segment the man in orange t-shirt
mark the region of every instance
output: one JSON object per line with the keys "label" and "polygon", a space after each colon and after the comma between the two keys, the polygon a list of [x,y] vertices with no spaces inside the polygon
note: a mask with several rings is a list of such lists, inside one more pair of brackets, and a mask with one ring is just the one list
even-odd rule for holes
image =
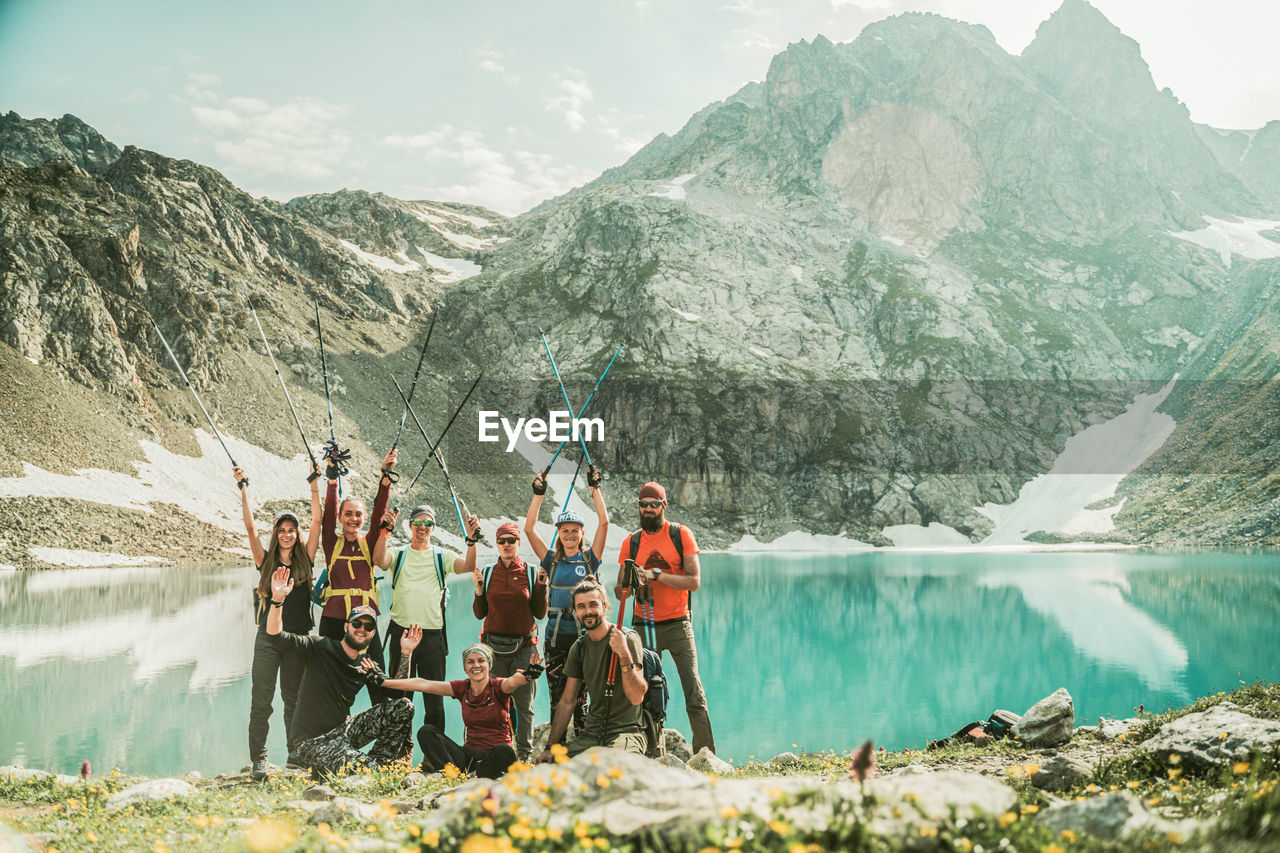
{"label": "man in orange t-shirt", "polygon": [[[624,542],[619,557],[619,570],[615,594],[620,600],[623,593],[626,561],[633,558],[652,595],[652,602],[633,609],[633,626],[645,637],[645,625],[652,619],[657,654],[668,651],[677,667],[692,732],[692,748],[695,753],[705,747],[716,752],[703,686],[699,676],[696,650],[691,622],[690,593],[700,587],[699,549],[692,533],[685,525],[674,525],[665,519],[666,490],[657,482],[648,482],[639,489],[638,502],[641,527]],[[681,547],[677,549],[673,536],[680,536]]]}

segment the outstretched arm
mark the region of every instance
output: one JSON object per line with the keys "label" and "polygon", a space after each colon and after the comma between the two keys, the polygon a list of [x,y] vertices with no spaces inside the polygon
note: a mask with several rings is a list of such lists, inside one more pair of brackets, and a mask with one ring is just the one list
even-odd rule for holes
{"label": "outstretched arm", "polygon": [[[589,482],[591,482],[594,474],[594,481],[590,488],[590,492],[598,521],[592,544],[592,550],[597,560],[602,560],[607,539],[610,520],[600,484],[598,471],[589,470],[588,475]],[[592,465],[591,470],[596,466]]]}
{"label": "outstretched arm", "polygon": [[544,670],[541,656],[536,652],[530,657],[530,664],[523,669],[504,679],[501,689],[505,694],[510,694],[524,686],[537,680]]}
{"label": "outstretched arm", "polygon": [[382,527],[383,518],[389,499],[389,494],[397,458],[397,450],[392,448],[384,458],[378,490],[375,499],[374,505],[369,518],[369,528],[365,539],[370,545],[374,545],[378,538],[383,538],[385,532]]}
{"label": "outstretched arm", "polygon": [[313,467],[316,478],[311,480],[310,489],[311,517],[307,540],[305,544],[306,553],[313,562],[319,546],[320,533],[322,528],[322,506],[320,498],[318,477],[322,474],[318,461]]}
{"label": "outstretched arm", "polygon": [[536,530],[536,523],[545,494],[547,484],[540,471],[534,475],[532,486],[533,496],[526,517],[524,527],[526,538],[540,561],[543,559],[549,548]]}
{"label": "outstretched arm", "polygon": [[249,502],[247,491],[247,479],[242,468],[237,466],[233,468],[233,475],[238,485],[241,499],[243,519],[247,534],[255,566],[261,566],[265,556],[265,552],[257,534]]}
{"label": "outstretched arm", "polygon": [[458,574],[474,573],[477,565],[477,548],[476,541],[479,537],[480,525],[478,517],[473,514],[466,517],[465,521],[468,535],[472,541],[468,543],[465,558],[461,560],[454,560],[453,571]]}

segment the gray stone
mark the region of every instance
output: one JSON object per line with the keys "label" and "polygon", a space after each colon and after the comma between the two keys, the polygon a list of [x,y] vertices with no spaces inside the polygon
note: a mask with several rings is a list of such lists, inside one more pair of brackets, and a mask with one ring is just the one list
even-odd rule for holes
{"label": "gray stone", "polygon": [[310,813],[323,806],[326,801],[293,800],[285,802],[285,807]]}
{"label": "gray stone", "polygon": [[673,755],[686,764],[693,755],[690,745],[681,732],[670,728],[664,728],[663,733],[664,752]]}
{"label": "gray stone", "polygon": [[1072,697],[1064,688],[1060,688],[1053,693],[1033,705],[1012,728],[1012,732],[1026,748],[1033,748],[1055,746],[1069,741],[1074,731],[1074,709]]}
{"label": "gray stone", "polygon": [[681,759],[670,753],[664,753],[658,760],[665,766],[677,768],[687,768],[687,765]]}
{"label": "gray stone", "polygon": [[405,798],[392,801],[391,806],[398,814],[403,814],[423,808],[423,798]]}
{"label": "gray stone", "polygon": [[1207,710],[1186,715],[1163,726],[1156,735],[1141,744],[1140,749],[1163,761],[1168,761],[1171,754],[1179,755],[1184,766],[1199,769],[1244,758],[1251,750],[1268,751],[1280,745],[1280,722],[1260,719],[1238,711],[1218,705]]}
{"label": "gray stone", "polygon": [[[922,821],[943,821],[953,814],[958,819],[969,819],[980,813],[999,815],[1013,808],[1016,802],[1016,794],[1002,782],[979,774],[947,770],[926,773],[900,774],[874,779],[866,784],[867,794],[874,794],[876,804],[868,822],[875,833],[891,837],[911,836]],[[910,808],[900,808],[903,799],[910,799]],[[854,783],[839,783],[850,787]]]}
{"label": "gray stone", "polygon": [[686,763],[689,768],[704,772],[712,772],[720,775],[733,773],[733,767],[713,753],[707,746],[694,755]]}
{"label": "gray stone", "polygon": [[1032,783],[1036,788],[1053,792],[1064,792],[1081,784],[1091,776],[1093,771],[1092,765],[1080,759],[1064,755],[1057,755],[1040,765],[1040,771],[1031,776]]}
{"label": "gray stone", "polygon": [[52,776],[50,772],[43,770],[6,765],[0,768],[0,778],[6,778],[19,781],[24,781],[34,778],[46,778]]}
{"label": "gray stone", "polygon": [[326,785],[315,785],[306,789],[302,795],[305,800],[316,801],[330,801],[334,799],[336,795],[333,789]]}
{"label": "gray stone", "polygon": [[139,802],[189,796],[195,792],[195,788],[189,783],[183,780],[174,778],[161,778],[135,784],[114,794],[108,799],[106,809],[115,810]]}
{"label": "gray stone", "polygon": [[196,770],[191,770],[182,778],[192,781],[198,780],[204,777],[201,772]]}
{"label": "gray stone", "polygon": [[341,780],[340,784],[348,787],[361,788],[369,787],[372,783],[372,778],[367,775],[351,775]]}
{"label": "gray stone", "polygon": [[795,754],[791,752],[783,752],[770,759],[767,764],[777,767],[784,767],[794,765],[800,763],[800,758]]}
{"label": "gray stone", "polygon": [[1118,791],[1091,798],[1055,805],[1040,813],[1039,819],[1056,833],[1066,830],[1107,840],[1123,839],[1135,832],[1149,830],[1162,834],[1176,833],[1186,838],[1207,824],[1196,820],[1171,821],[1152,813],[1139,798],[1128,791]]}
{"label": "gray stone", "polygon": [[401,787],[406,789],[427,783],[428,777],[421,772],[415,771],[406,775],[401,782]]}
{"label": "gray stone", "polygon": [[1102,719],[1092,734],[1100,740],[1112,740],[1122,735],[1128,735],[1130,731],[1142,723],[1141,718],[1127,718],[1122,720]]}
{"label": "gray stone", "polygon": [[335,797],[334,799],[321,805],[312,812],[308,821],[315,826],[321,823],[335,824],[345,820],[353,820],[366,824],[377,819],[380,813],[376,806],[346,797]]}

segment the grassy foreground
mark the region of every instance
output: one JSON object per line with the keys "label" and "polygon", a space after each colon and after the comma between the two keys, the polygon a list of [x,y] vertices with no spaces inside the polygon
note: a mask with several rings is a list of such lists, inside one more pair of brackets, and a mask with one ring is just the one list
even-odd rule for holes
{"label": "grassy foreground", "polygon": [[[109,812],[107,797],[140,780],[115,771],[84,784],[63,785],[50,778],[0,781],[0,848],[70,851],[191,851],[202,850],[302,851],[445,849],[477,853],[489,851],[650,851],[768,850],[801,853],[831,850],[864,851],[895,849],[903,845],[872,835],[853,807],[837,808],[822,828],[798,829],[781,818],[765,819],[725,806],[694,835],[652,832],[612,838],[597,826],[571,821],[568,830],[541,825],[515,810],[500,808],[497,796],[475,788],[463,821],[425,832],[421,826],[429,812],[410,810],[410,804],[463,784],[465,777],[433,778],[405,789],[405,777],[415,769],[406,764],[357,779],[328,781],[337,794],[373,804],[372,818],[311,825],[308,812],[291,805],[313,783],[305,773],[281,774],[262,784],[237,776],[194,780],[196,795],[177,800],[153,801]],[[1066,794],[1049,795],[1031,785],[1041,757],[1008,740],[985,747],[955,746],[929,752],[879,753],[882,775],[912,763],[999,774],[1017,794],[1018,804],[1007,813],[920,823],[909,839],[911,849],[937,851],[1036,851],[1040,853],[1133,850],[1269,851],[1280,849],[1280,750],[1200,773],[1150,758],[1133,748],[1172,719],[1230,699],[1254,716],[1280,720],[1280,685],[1259,684],[1201,699],[1187,708],[1149,717],[1126,737],[1103,744],[1081,731],[1058,752],[1089,757],[1097,763],[1092,777]],[[1120,790],[1130,790],[1164,818],[1211,820],[1204,832],[1187,837],[1147,833],[1116,843],[1066,831],[1055,833],[1035,817],[1057,800],[1087,799]],[[848,755],[819,752],[781,770],[755,761],[735,770],[740,777],[809,776],[821,781],[847,778]],[[518,771],[493,786],[533,794],[533,783]],[[775,801],[779,812],[805,796],[778,793]],[[622,771],[602,765],[598,785],[605,787]],[[550,804],[558,793],[545,787],[536,792]]]}

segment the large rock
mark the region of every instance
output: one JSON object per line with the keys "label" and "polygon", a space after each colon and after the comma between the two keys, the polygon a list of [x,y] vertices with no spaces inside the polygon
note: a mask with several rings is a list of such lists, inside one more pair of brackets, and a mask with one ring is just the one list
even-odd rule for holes
{"label": "large rock", "polygon": [[[942,821],[953,815],[959,819],[969,819],[980,813],[999,815],[1012,809],[1016,803],[1016,794],[1002,782],[979,774],[950,770],[936,772],[903,774],[878,778],[867,783],[867,792],[875,795],[877,804],[869,820],[872,831],[889,837],[907,835],[923,820]],[[911,809],[897,808],[904,798],[911,800]]]}
{"label": "large rock", "polygon": [[1022,715],[1021,720],[1013,726],[1012,733],[1028,748],[1039,748],[1055,746],[1069,741],[1074,731],[1074,707],[1072,698],[1065,688],[1059,688],[1053,693],[1036,703]]}
{"label": "large rock", "polygon": [[1179,755],[1183,765],[1198,769],[1243,758],[1252,750],[1266,751],[1280,745],[1280,722],[1260,719],[1231,708],[1225,708],[1219,705],[1204,711],[1186,715],[1163,726],[1157,734],[1143,743],[1140,749],[1166,762],[1171,754]]}
{"label": "large rock", "polygon": [[1093,771],[1092,765],[1080,759],[1064,755],[1057,755],[1040,765],[1039,771],[1030,778],[1035,787],[1052,792],[1063,792],[1079,785],[1091,776]]}
{"label": "large rock", "polygon": [[709,748],[705,747],[686,762],[689,768],[700,771],[721,774],[733,773],[733,766],[718,757]]}
{"label": "large rock", "polygon": [[677,757],[681,762],[687,763],[693,754],[690,744],[685,738],[682,733],[677,730],[669,728],[663,728],[664,753]]}
{"label": "large rock", "polygon": [[1093,732],[1094,736],[1102,740],[1112,740],[1122,735],[1126,736],[1143,721],[1139,718],[1127,718],[1122,720],[1102,719]]}
{"label": "large rock", "polygon": [[1056,805],[1041,813],[1039,819],[1057,833],[1066,830],[1082,835],[1086,834],[1105,840],[1123,839],[1135,832],[1149,830],[1162,834],[1177,833],[1185,838],[1205,824],[1191,820],[1174,822],[1152,813],[1139,798],[1128,791],[1117,791],[1100,796]]}
{"label": "large rock", "polygon": [[115,810],[140,802],[190,796],[195,792],[195,788],[188,782],[175,778],[162,778],[139,783],[119,791],[107,800],[107,810]]}
{"label": "large rock", "polygon": [[366,824],[378,818],[379,812],[376,806],[345,797],[337,797],[312,811],[308,821],[315,826],[321,823],[335,824],[345,820],[355,820],[361,823]]}

